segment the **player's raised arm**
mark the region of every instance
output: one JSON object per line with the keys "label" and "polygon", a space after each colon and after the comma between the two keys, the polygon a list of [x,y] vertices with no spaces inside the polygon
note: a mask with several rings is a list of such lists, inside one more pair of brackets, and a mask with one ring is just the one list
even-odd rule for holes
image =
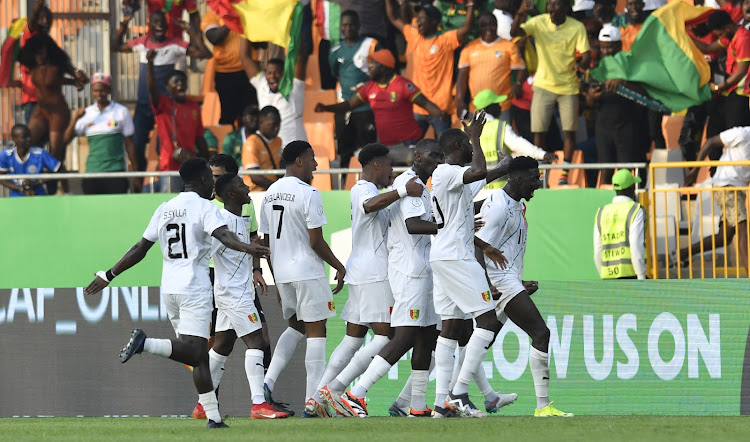
{"label": "player's raised arm", "polygon": [[84,294],[89,295],[96,294],[104,288],[108,286],[115,277],[123,272],[139,263],[145,256],[154,243],[144,238],[142,238],[139,242],[132,246],[114,266],[110,270],[104,271],[98,271],[94,280],[84,289]]}
{"label": "player's raised arm", "polygon": [[480,145],[480,138],[485,122],[485,111],[478,111],[474,116],[469,126],[462,121],[465,131],[469,134],[472,147],[472,160],[469,168],[464,172],[463,179],[464,184],[467,184],[485,179],[487,175],[486,161]]}
{"label": "player's raised arm", "polygon": [[408,233],[413,235],[418,234],[427,234],[432,235],[437,234],[438,230],[438,225],[431,221],[423,220],[419,217],[413,217],[405,220],[405,223]]}
{"label": "player's raised arm", "polygon": [[394,202],[405,196],[420,197],[423,191],[423,186],[417,182],[417,177],[412,177],[405,185],[391,191],[383,193],[371,198],[364,202],[363,206],[365,213],[372,213],[384,209]]}
{"label": "player's raised arm", "polygon": [[322,227],[312,229],[308,229],[310,238],[310,246],[317,255],[337,271],[336,276],[337,284],[332,293],[336,294],[342,290],[344,282],[344,277],[346,273],[346,269],[336,257],[323,237],[322,231]]}
{"label": "player's raised arm", "polygon": [[259,258],[270,256],[270,249],[267,247],[260,244],[260,242],[254,242],[250,244],[244,242],[225,226],[221,226],[213,231],[212,236],[231,249],[247,253]]}

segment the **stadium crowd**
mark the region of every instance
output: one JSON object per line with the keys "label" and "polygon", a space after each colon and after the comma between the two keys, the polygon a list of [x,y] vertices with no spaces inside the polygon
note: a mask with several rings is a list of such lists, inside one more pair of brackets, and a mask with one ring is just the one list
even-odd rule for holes
{"label": "stadium crowd", "polygon": [[[268,42],[251,42],[227,25],[221,15],[210,8],[201,16],[196,0],[172,3],[158,0],[143,1],[148,19],[147,34],[128,39],[130,22],[141,7],[140,0],[124,0],[122,17],[112,36],[111,51],[136,54],[140,61],[137,99],[132,112],[110,98],[113,81],[110,73],[80,72],[49,35],[54,16],[43,0],[37,0],[18,39],[21,81],[7,84],[20,87],[25,126],[31,131],[30,150],[45,147],[64,169],[66,147],[75,136],[87,136],[89,148],[85,172],[147,170],[146,152],[150,134],[156,137],[159,171],[176,171],[185,159],[226,153],[235,157],[241,169],[281,169],[281,149],[292,140],[307,140],[303,117],[308,57],[317,54],[321,88],[336,89],[339,103],[316,103],[314,111],[335,113],[335,166],[348,167],[352,155],[367,143],[378,141],[388,146],[396,165],[411,165],[414,145],[432,129],[435,137],[482,109],[497,123],[488,124],[483,147],[488,161],[494,161],[498,154],[529,155],[546,162],[557,161],[554,151],[562,150],[561,162],[646,162],[652,150],[667,148],[662,128],[664,113],[622,92],[623,88],[649,100],[643,85],[618,79],[596,82],[588,74],[604,58],[630,49],[648,16],[666,1],[627,0],[624,14],[616,14],[617,0],[536,1],[506,0],[367,1],[323,0],[304,3],[296,62],[285,70],[284,48]],[[716,13],[687,31],[711,65],[713,98],[686,109],[679,142],[685,160],[695,160],[703,138],[711,138],[728,129],[750,125],[746,76],[750,59],[750,36],[746,23],[750,2],[718,0]],[[220,124],[234,126],[231,134],[214,134],[202,124],[200,104],[187,95],[187,59],[213,59],[212,77],[221,106]],[[141,182],[118,179],[85,180],[84,193],[118,193],[142,190]],[[37,161],[15,161],[12,147],[1,155],[0,173],[28,173],[56,169]],[[64,85],[75,85],[80,91],[90,81],[91,106],[71,112],[64,99]],[[45,187],[19,181],[0,181],[15,196],[45,193]],[[278,175],[254,175],[245,179],[252,190],[265,190]],[[588,184],[610,184],[612,172],[610,168]],[[160,185],[164,191],[182,188],[176,176],[169,185]],[[563,169],[557,185],[568,185],[568,169]],[[57,182],[47,182],[48,191],[55,193]],[[710,159],[718,159],[719,152],[711,152]]]}

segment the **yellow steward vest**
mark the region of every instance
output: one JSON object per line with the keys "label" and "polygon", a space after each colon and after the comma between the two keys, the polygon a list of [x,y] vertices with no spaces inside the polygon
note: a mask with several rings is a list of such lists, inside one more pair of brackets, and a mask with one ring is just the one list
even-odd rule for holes
{"label": "yellow steward vest", "polygon": [[[487,170],[495,168],[498,164],[499,159],[498,150],[506,154],[510,154],[510,152],[505,146],[504,142],[505,126],[507,122],[495,119],[486,123],[480,136],[480,142],[482,150],[484,154],[487,165]],[[484,189],[496,189],[501,188],[505,185],[506,181],[496,181],[486,185]],[[500,134],[499,145],[498,144],[498,133]]]}
{"label": "yellow steward vest", "polygon": [[597,211],[596,218],[596,223],[602,247],[600,258],[602,264],[599,276],[603,279],[612,279],[632,277],[636,276],[631,258],[629,229],[641,205],[632,201],[625,201],[606,205]]}

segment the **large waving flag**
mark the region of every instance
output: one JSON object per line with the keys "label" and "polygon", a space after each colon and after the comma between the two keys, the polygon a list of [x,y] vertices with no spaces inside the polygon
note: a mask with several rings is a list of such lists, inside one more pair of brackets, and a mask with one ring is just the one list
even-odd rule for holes
{"label": "large waving flag", "polygon": [[13,69],[17,60],[18,55],[20,51],[20,38],[26,25],[27,19],[24,17],[13,21],[10,26],[5,39],[0,50],[0,87],[8,87],[13,79]]}
{"label": "large waving flag", "polygon": [[674,113],[711,99],[711,94],[708,84],[711,77],[710,68],[703,55],[691,40],[686,31],[686,22],[692,24],[704,21],[714,9],[708,7],[694,6],[681,1],[673,1],[653,12],[645,22],[634,42],[630,52],[621,52],[613,56],[604,57],[597,68],[591,70],[591,76],[600,81],[611,79],[623,79],[641,84],[651,97],[661,102]]}
{"label": "large waving flag", "polygon": [[287,49],[284,71],[279,87],[280,92],[287,98],[291,90],[294,76],[294,70],[299,50],[302,19],[302,3],[298,0],[207,0],[208,6],[221,17],[228,28],[254,42],[269,42]]}

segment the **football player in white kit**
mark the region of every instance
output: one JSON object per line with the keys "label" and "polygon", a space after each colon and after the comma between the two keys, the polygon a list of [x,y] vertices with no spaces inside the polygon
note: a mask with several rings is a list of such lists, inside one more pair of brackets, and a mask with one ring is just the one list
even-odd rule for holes
{"label": "football player in white kit", "polygon": [[[244,363],[252,398],[251,419],[273,419],[290,417],[287,413],[276,409],[264,399],[264,379],[263,348],[265,344],[262,332],[262,324],[255,300],[255,284],[265,290],[265,281],[260,277],[254,277],[253,269],[260,267],[259,259],[238,251],[230,249],[214,238],[211,254],[215,267],[214,299],[217,310],[216,321],[216,342],[234,343],[237,337],[241,338],[247,346]],[[226,174],[220,176],[215,182],[215,194],[222,199],[224,206],[220,211],[231,231],[248,244],[252,239],[249,234],[247,224],[242,215],[244,205],[253,203],[249,195],[250,189],[237,174]],[[211,374],[214,387],[218,388],[225,370],[224,365],[210,362]]]}
{"label": "football player in white kit", "polygon": [[[420,197],[425,186],[418,183],[416,176],[396,186],[391,191],[380,194],[378,188],[386,188],[391,182],[393,170],[388,147],[379,143],[372,143],[363,147],[359,154],[359,160],[363,169],[362,175],[350,191],[352,235],[352,249],[347,264],[346,282],[349,286],[349,296],[340,316],[347,324],[345,337],[332,354],[320,385],[319,397],[322,406],[331,405],[338,414],[345,416],[356,416],[359,408],[350,406],[349,402],[341,399],[345,389],[354,379],[365,371],[373,359],[389,341],[391,330],[391,311],[394,305],[394,299],[388,279],[388,237],[389,223],[388,206],[405,197]],[[369,327],[375,335],[372,341],[355,354],[363,342]],[[346,393],[354,401],[360,400],[363,405],[365,399],[352,397]]]}
{"label": "football player in white kit", "polygon": [[549,383],[549,365],[548,348],[550,332],[530,296],[539,287],[535,281],[523,281],[522,277],[528,225],[525,217],[526,207],[521,199],[530,200],[533,196],[535,190],[542,186],[537,161],[529,157],[518,157],[511,160],[509,168],[509,180],[503,188],[495,191],[482,205],[480,213],[485,224],[475,235],[479,240],[493,247],[500,249],[509,262],[505,268],[496,268],[486,256],[485,259],[486,271],[491,283],[499,293],[495,302],[495,311],[500,322],[505,323],[509,318],[525,332],[532,340],[529,352],[529,364],[534,382],[537,399],[536,417],[547,417],[554,416],[569,417],[573,414],[563,412],[553,407],[549,399],[548,389]]}
{"label": "football player in white kit", "polygon": [[367,415],[365,394],[409,349],[413,348],[412,359],[411,390],[412,406],[409,410],[409,415],[417,417],[429,417],[431,411],[426,405],[425,394],[428,381],[432,350],[436,336],[436,325],[440,318],[435,314],[432,298],[432,272],[429,265],[430,235],[438,232],[437,226],[432,220],[430,193],[425,184],[443,158],[443,154],[435,139],[423,139],[415,145],[413,166],[394,180],[393,187],[399,189],[413,182],[421,186],[419,195],[409,195],[392,203],[390,207],[391,220],[388,236],[388,279],[395,301],[391,317],[391,325],[394,329],[394,336],[377,355],[352,389],[340,398],[345,405],[349,415],[363,417]]}
{"label": "football player in white kit", "polygon": [[[455,414],[465,417],[483,417],[484,413],[478,410],[468,398],[468,386],[500,328],[492,303],[490,292],[482,266],[476,261],[474,234],[474,210],[473,199],[485,184],[506,174],[508,161],[502,161],[498,167],[488,172],[479,139],[484,125],[484,111],[476,112],[470,126],[463,125],[471,138],[463,131],[451,128],[440,135],[439,144],[445,156],[445,163],[438,166],[433,173],[432,182],[433,213],[439,229],[433,240],[430,255],[430,264],[433,270],[434,286],[433,298],[436,312],[442,319],[442,329],[437,341],[435,353],[436,367],[436,398],[434,412],[435,417],[445,417]],[[476,326],[466,346],[464,362],[452,391],[449,388],[454,366],[454,357],[463,320],[472,316],[476,322]],[[484,243],[481,250],[492,260],[494,266],[504,267],[506,260],[502,252]]]}
{"label": "football player in white kit", "polygon": [[[334,255],[323,238],[322,227],[326,221],[320,192],[310,185],[317,163],[310,143],[298,140],[287,144],[282,153],[282,158],[286,165],[286,174],[268,188],[261,206],[260,217],[260,232],[264,234],[263,242],[274,251],[271,260],[276,285],[281,302],[283,315],[289,322],[289,326],[280,337],[266,375],[265,382],[270,396],[277,378],[290,359],[299,341],[305,333],[307,337],[305,361],[306,373],[306,402],[314,408],[313,398],[325,369],[326,346],[326,319],[335,315],[333,293],[338,293],[344,285],[345,268]],[[332,294],[329,284],[324,261],[336,270],[337,285]]]}
{"label": "football player in white kit", "polygon": [[221,418],[210,374],[207,345],[213,308],[208,266],[212,236],[228,247],[259,257],[268,255],[271,251],[265,246],[245,243],[229,230],[217,207],[209,201],[214,185],[211,170],[204,159],[194,158],[184,161],[180,168],[180,175],[185,184],[185,191],[161,205],[155,212],[141,240],[132,247],[110,270],[97,272],[96,277],[85,290],[86,295],[97,293],[110,284],[114,277],[140,262],[156,241],[160,242],[163,259],[161,297],[178,337],[174,339],[161,339],[147,338],[145,333],[140,329],[133,330],[129,341],[119,354],[121,362],[126,362],[135,354],[145,352],[169,358],[194,367],[193,378],[208,420],[207,428],[218,428],[227,427]]}

